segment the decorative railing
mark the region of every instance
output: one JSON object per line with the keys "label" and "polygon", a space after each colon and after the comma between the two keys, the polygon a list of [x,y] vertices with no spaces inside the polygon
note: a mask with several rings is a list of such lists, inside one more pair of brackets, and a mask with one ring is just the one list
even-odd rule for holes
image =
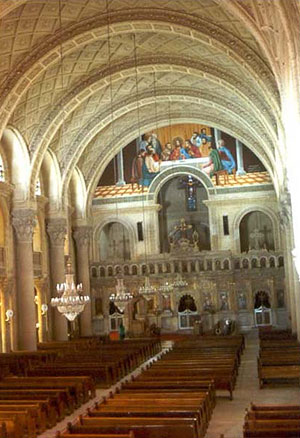
{"label": "decorative railing", "polygon": [[151,257],[147,258],[147,262],[141,261],[128,261],[120,263],[116,262],[92,262],[90,265],[90,273],[92,278],[99,278],[114,277],[115,275],[130,276],[158,275],[179,273],[182,274],[189,274],[214,271],[235,271],[280,268],[284,268],[284,258],[282,254],[278,252],[258,251],[252,251],[246,254],[228,255],[228,251],[211,254],[201,255],[188,255],[184,258],[170,258],[170,254],[161,254],[151,261]]}

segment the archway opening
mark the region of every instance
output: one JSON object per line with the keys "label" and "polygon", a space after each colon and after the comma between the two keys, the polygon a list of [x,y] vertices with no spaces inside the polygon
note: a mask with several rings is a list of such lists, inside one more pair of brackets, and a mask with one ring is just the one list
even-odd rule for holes
{"label": "archway opening", "polygon": [[178,246],[179,251],[181,242],[199,250],[210,250],[210,238],[208,209],[203,202],[208,199],[207,191],[202,182],[190,175],[178,175],[173,178],[168,180],[162,187],[158,195],[158,201],[162,207],[159,213],[160,251],[163,253],[170,252]]}
{"label": "archway opening", "polygon": [[110,222],[104,226],[100,234],[99,240],[100,260],[105,261],[113,261],[117,262],[129,260],[131,259],[130,243],[130,239],[128,230],[122,223],[118,222]]}
{"label": "archway opening", "polygon": [[274,232],[272,222],[268,215],[260,211],[252,211],[244,216],[240,224],[240,240],[241,252],[247,252],[250,250],[259,250],[263,249],[270,250],[274,250]]}

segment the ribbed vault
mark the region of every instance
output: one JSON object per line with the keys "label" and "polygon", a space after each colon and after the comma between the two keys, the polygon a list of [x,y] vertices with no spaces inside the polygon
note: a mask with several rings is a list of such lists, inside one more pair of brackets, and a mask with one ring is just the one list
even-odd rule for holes
{"label": "ribbed vault", "polygon": [[[283,1],[267,2],[248,0],[109,0],[109,9],[111,63],[108,62],[107,21],[106,2],[97,0],[16,0],[8,2],[0,0],[0,34],[3,38],[0,42],[0,133],[9,124],[18,129],[27,144],[31,159],[31,196],[34,197],[34,188],[46,151],[51,150],[57,157],[62,178],[62,197],[67,200],[70,179],[76,166],[82,173],[91,198],[95,185],[108,162],[126,143],[144,131],[177,122],[199,122],[220,128],[241,140],[258,155],[273,177],[276,186],[282,184],[284,148],[279,143],[282,133],[279,74],[282,67],[280,60],[284,52],[297,53],[287,36],[288,48],[275,44],[280,32],[293,33],[295,29],[287,26],[291,11],[286,11]],[[135,69],[134,50],[137,54],[137,75]]]}

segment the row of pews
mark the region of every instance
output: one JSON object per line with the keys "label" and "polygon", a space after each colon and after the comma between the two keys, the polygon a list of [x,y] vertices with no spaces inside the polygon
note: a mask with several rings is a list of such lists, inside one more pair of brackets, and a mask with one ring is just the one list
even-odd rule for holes
{"label": "row of pews", "polygon": [[135,438],[201,438],[205,436],[212,413],[216,403],[216,388],[229,390],[231,398],[244,346],[244,336],[238,336],[223,338],[213,337],[191,338],[177,342],[172,351],[162,355],[161,359],[144,368],[143,372],[137,378],[127,379],[119,388],[116,394],[111,394],[109,398],[100,403],[96,403],[93,409],[89,409],[85,415],[81,416],[75,424],[69,424],[67,431],[58,433],[56,438],[100,438],[104,437],[115,438],[133,433]]}
{"label": "row of pews", "polygon": [[250,409],[246,411],[245,421],[243,434],[244,438],[283,438],[287,437],[292,438],[300,438],[300,405],[258,405],[252,403]]}
{"label": "row of pews", "polygon": [[[0,354],[0,367],[1,371],[0,388],[0,438],[35,438],[47,428],[51,428],[84,403],[95,397],[96,393],[96,386],[108,386],[160,351],[161,347],[159,339],[146,339],[102,344],[95,338],[64,342],[56,342],[39,345],[39,351],[29,352],[4,353]],[[97,374],[96,365],[102,370],[106,367],[110,373]]]}
{"label": "row of pews", "polygon": [[242,353],[245,347],[244,338],[242,335],[227,337],[206,336],[195,339],[190,339],[176,343],[172,351],[163,356],[160,360],[150,365],[145,373],[138,377],[134,383],[136,385],[147,382],[153,382],[158,385],[160,381],[181,379],[181,381],[192,382],[195,384],[204,380],[213,380],[215,389],[228,391],[231,401],[232,399]]}
{"label": "row of pews", "polygon": [[259,332],[260,346],[259,355],[257,360],[258,376],[261,389],[268,383],[294,383],[299,384],[300,378],[300,344],[289,330],[262,330]]}

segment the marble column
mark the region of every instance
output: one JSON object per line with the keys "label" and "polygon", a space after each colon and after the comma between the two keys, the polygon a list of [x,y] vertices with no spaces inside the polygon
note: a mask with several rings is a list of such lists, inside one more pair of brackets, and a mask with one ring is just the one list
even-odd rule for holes
{"label": "marble column", "polygon": [[[88,226],[79,226],[74,229],[73,235],[76,243],[77,265],[77,282],[82,283],[84,295],[90,296],[90,282],[89,259],[89,247],[91,232],[91,228]],[[92,322],[91,301],[85,305],[85,308],[80,317],[81,336],[92,336]]]}
{"label": "marble column", "polygon": [[20,209],[12,211],[12,223],[15,230],[16,240],[16,268],[17,290],[17,313],[16,318],[18,326],[18,350],[36,350],[37,346],[36,327],[36,313],[34,298],[34,282],[33,259],[33,233],[36,222],[35,218],[36,214],[32,209]]}
{"label": "marble column", "polygon": [[117,164],[118,180],[116,184],[118,186],[124,186],[126,183],[124,179],[124,169],[123,154],[123,150],[122,150],[118,153],[117,158]]}
{"label": "marble column", "polygon": [[[51,281],[50,285],[52,298],[57,296],[56,289],[56,285],[65,282],[65,264],[64,247],[67,230],[67,223],[65,218],[52,218],[47,221],[47,232],[50,238],[50,265]],[[55,308],[51,308],[52,316],[53,340],[62,341],[68,340],[68,334],[67,321],[64,315],[63,315]]]}
{"label": "marble column", "polygon": [[236,139],[236,147],[237,165],[237,172],[236,170],[237,175],[245,175],[246,173],[244,169],[243,154],[243,145],[240,141]]}

